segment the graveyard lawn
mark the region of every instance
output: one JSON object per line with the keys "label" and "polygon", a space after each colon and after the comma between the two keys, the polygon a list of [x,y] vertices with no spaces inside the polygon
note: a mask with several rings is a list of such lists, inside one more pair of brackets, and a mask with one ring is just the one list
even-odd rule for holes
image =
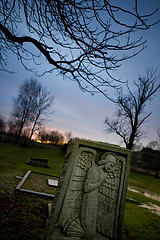
{"label": "graveyard lawn", "polygon": [[143,174],[141,174],[131,171],[130,173],[129,182],[129,186],[132,186],[137,187],[142,189],[146,189],[153,192],[159,194],[160,196],[160,178],[156,178],[152,176],[141,173]]}
{"label": "graveyard lawn", "polygon": [[[22,176],[29,170],[47,174],[59,176],[60,172],[61,172],[64,159],[64,154],[58,149],[38,147],[30,148],[22,148],[18,146],[13,146],[9,144],[4,144],[0,143],[0,217],[0,240],[17,240],[21,239],[34,240],[40,240],[42,239],[48,215],[48,204],[52,200],[49,198],[26,194],[19,192],[15,192],[15,188],[20,180],[15,177],[18,176]],[[148,209],[143,208],[137,204],[127,202],[125,211],[122,240],[160,240],[160,216],[153,213]],[[160,180],[153,177],[131,172],[129,180],[129,185],[133,187],[140,187],[147,190],[151,190],[160,195]],[[28,161],[31,157],[35,157],[48,158],[50,167],[49,169],[26,165],[26,161]],[[159,206],[160,206],[160,202],[151,199],[139,194],[128,191],[128,197],[132,198],[141,203],[146,203],[150,202]]]}
{"label": "graveyard lawn", "polygon": [[[135,203],[127,202],[126,203],[125,213],[124,220],[123,229],[122,240],[143,240],[141,239],[148,240],[159,240],[160,238],[160,202],[157,201],[147,197],[143,196],[143,194],[139,194],[128,190],[127,195],[130,199],[133,199],[137,201]],[[152,211],[146,208],[143,208],[143,206],[147,207],[148,206],[157,206],[158,211],[157,212],[155,208],[152,213]]]}
{"label": "graveyard lawn", "polygon": [[21,239],[21,240],[25,239],[30,240],[38,240],[42,239],[43,234],[43,230],[45,229],[46,222],[48,214],[47,201],[36,196],[21,194],[17,193],[13,193],[13,194],[6,196],[8,195],[1,195],[0,198],[0,204],[1,208],[0,213],[1,217],[0,224],[0,239],[3,240],[17,240]]}
{"label": "graveyard lawn", "polygon": [[132,203],[127,203],[126,206],[125,213],[124,224],[123,235],[122,240],[159,240],[160,238],[160,217],[155,214],[150,212],[150,210],[143,208],[137,205],[133,205]]}
{"label": "graveyard lawn", "polygon": [[[19,146],[12,146],[14,145],[0,143],[0,217],[0,240],[17,240],[21,239],[34,240],[38,240],[42,239],[44,232],[48,215],[48,203],[52,202],[51,198],[36,196],[38,195],[31,195],[15,191],[15,188],[20,181],[19,177],[23,177],[26,173],[29,170],[45,174],[59,176],[62,169],[64,158],[64,154],[59,148],[47,147],[37,147],[23,148]],[[35,185],[34,180],[34,174],[29,178],[24,185],[24,188],[34,190],[45,193],[45,192],[49,193],[47,183],[46,188],[42,179],[47,176],[40,175],[36,175],[36,183],[41,181],[42,183],[39,189],[34,189]],[[49,162],[50,168],[45,168],[32,166],[25,164],[31,157],[48,158]],[[54,195],[54,189],[53,192]]]}
{"label": "graveyard lawn", "polygon": [[[33,147],[23,148],[25,147],[20,147],[16,145],[6,144],[0,143],[0,176],[15,176],[17,175],[22,176],[29,170],[33,171],[37,171],[41,173],[53,175],[58,176],[60,175],[62,169],[64,158],[64,152],[63,154],[59,147],[56,148],[51,146],[45,146],[37,145]],[[35,166],[27,165],[26,162],[30,160],[31,157],[42,158],[47,158],[49,162],[50,168],[37,167]]]}

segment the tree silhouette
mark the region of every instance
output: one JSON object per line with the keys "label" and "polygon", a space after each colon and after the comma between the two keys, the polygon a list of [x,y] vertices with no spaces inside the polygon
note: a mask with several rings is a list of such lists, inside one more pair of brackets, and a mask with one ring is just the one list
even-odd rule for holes
{"label": "tree silhouette", "polygon": [[27,80],[20,86],[17,97],[13,99],[13,109],[12,116],[15,121],[14,121],[18,129],[17,137],[16,142],[18,143],[20,137],[23,129],[25,125],[28,125],[33,121],[34,117],[34,111],[36,107],[36,100],[39,86],[37,81],[33,79],[29,79],[31,80]]}
{"label": "tree silhouette", "polygon": [[47,114],[47,110],[52,106],[54,98],[49,91],[40,84],[37,80],[32,78],[32,79],[24,81],[24,83],[20,86],[17,97],[15,99],[14,97],[13,105],[13,109],[12,116],[15,121],[16,126],[18,129],[17,138],[16,142],[18,143],[20,137],[23,129],[26,126],[30,126],[32,125],[31,133],[30,134],[29,141],[30,141],[35,130],[35,128],[42,114]]}
{"label": "tree silhouette", "polygon": [[108,96],[107,87],[118,87],[121,81],[112,77],[109,71],[116,69],[120,66],[122,61],[134,56],[144,49],[145,40],[141,38],[134,39],[136,30],[146,30],[158,22],[152,21],[152,17],[158,11],[156,10],[149,14],[142,13],[144,9],[139,9],[138,0],[133,0],[134,5],[133,8],[123,8],[118,2],[116,6],[108,0],[101,1],[97,0],[66,0],[57,0],[53,1],[43,0],[35,0],[31,1],[25,0],[2,0],[0,3],[0,46],[1,51],[0,58],[1,68],[7,71],[7,60],[10,52],[15,53],[26,69],[37,72],[37,68],[28,68],[26,61],[31,59],[35,65],[39,65],[39,53],[45,57],[51,67],[46,70],[41,66],[44,70],[42,74],[56,70],[66,78],[76,81],[81,90],[93,93],[99,91],[106,96]]}
{"label": "tree silhouette", "polygon": [[122,138],[125,144],[127,149],[132,149],[134,142],[139,140],[139,139],[143,134],[141,127],[142,125],[151,114],[151,112],[146,115],[144,110],[147,102],[152,100],[152,98],[160,87],[160,83],[159,76],[156,76],[156,70],[148,69],[145,77],[139,77],[138,81],[135,81],[134,84],[136,91],[132,91],[130,87],[127,84],[127,92],[125,95],[122,90],[118,92],[117,103],[117,111],[112,119],[108,117],[105,119],[106,129],[109,132],[114,132]]}
{"label": "tree silhouette", "polygon": [[6,129],[6,124],[5,119],[1,114],[0,117],[0,133],[5,133]]}
{"label": "tree silhouette", "polygon": [[49,114],[48,110],[52,107],[54,99],[54,97],[49,90],[48,92],[47,89],[42,87],[40,84],[38,89],[36,101],[34,112],[33,124],[29,139],[29,143],[31,139],[35,130],[36,126],[36,125],[40,123],[40,119],[42,115],[47,115]]}
{"label": "tree silhouette", "polygon": [[64,136],[58,131],[51,131],[49,135],[49,140],[51,143],[56,145],[61,144],[64,142]]}

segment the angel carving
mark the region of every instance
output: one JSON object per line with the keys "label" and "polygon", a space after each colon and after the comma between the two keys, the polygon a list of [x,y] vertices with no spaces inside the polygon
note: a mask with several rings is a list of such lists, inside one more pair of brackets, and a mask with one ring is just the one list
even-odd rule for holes
{"label": "angel carving", "polygon": [[84,239],[88,240],[101,239],[110,239],[114,237],[114,231],[116,222],[115,220],[117,216],[118,212],[118,195],[121,188],[121,182],[123,163],[124,158],[118,157],[115,153],[107,152],[101,156],[100,160],[98,159],[96,150],[81,147],[80,150],[77,161],[76,166],[74,170],[74,175],[70,183],[70,187],[67,191],[65,198],[65,203],[62,208],[58,222],[56,226],[62,229],[64,235],[70,239]]}
{"label": "angel carving", "polygon": [[81,201],[80,206],[75,217],[70,219],[73,221],[67,221],[67,226],[65,226],[65,231],[68,237],[75,237],[81,239],[88,239],[92,240],[97,239],[97,234],[102,234],[108,237],[113,237],[114,220],[116,215],[116,205],[117,197],[119,186],[120,181],[121,165],[116,154],[108,152],[104,154],[101,158],[96,164],[95,159],[96,152],[95,151],[89,163],[90,167],[86,170],[84,162],[79,161],[78,165],[84,170],[85,168],[86,172],[83,181],[83,189],[81,193]]}

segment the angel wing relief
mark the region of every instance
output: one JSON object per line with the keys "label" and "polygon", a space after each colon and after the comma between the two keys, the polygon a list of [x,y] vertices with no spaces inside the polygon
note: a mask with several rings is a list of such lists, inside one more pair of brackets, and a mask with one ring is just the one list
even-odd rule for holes
{"label": "angel wing relief", "polygon": [[[121,207],[121,197],[122,193],[125,163],[125,158],[119,156],[112,152],[106,152],[101,154],[94,149],[85,147],[80,147],[77,154],[74,166],[70,170],[70,176],[68,176],[69,181],[63,197],[59,198],[61,202],[56,219],[54,226],[54,236],[60,236],[61,238],[56,237],[51,239],[60,239],[95,240],[100,239],[104,240],[117,239],[116,235],[118,226],[119,211]],[[52,238],[46,238],[47,240]]]}

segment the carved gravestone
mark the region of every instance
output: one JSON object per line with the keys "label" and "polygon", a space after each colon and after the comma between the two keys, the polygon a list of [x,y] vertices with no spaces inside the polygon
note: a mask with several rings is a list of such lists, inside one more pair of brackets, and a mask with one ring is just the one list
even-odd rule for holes
{"label": "carved gravestone", "polygon": [[92,141],[83,139],[74,139],[70,144],[68,150],[62,173],[60,177],[55,199],[53,203],[52,211],[48,220],[45,236],[45,240],[95,240],[120,239],[122,228],[122,223],[125,205],[128,177],[130,162],[130,152],[129,150],[105,143]]}

